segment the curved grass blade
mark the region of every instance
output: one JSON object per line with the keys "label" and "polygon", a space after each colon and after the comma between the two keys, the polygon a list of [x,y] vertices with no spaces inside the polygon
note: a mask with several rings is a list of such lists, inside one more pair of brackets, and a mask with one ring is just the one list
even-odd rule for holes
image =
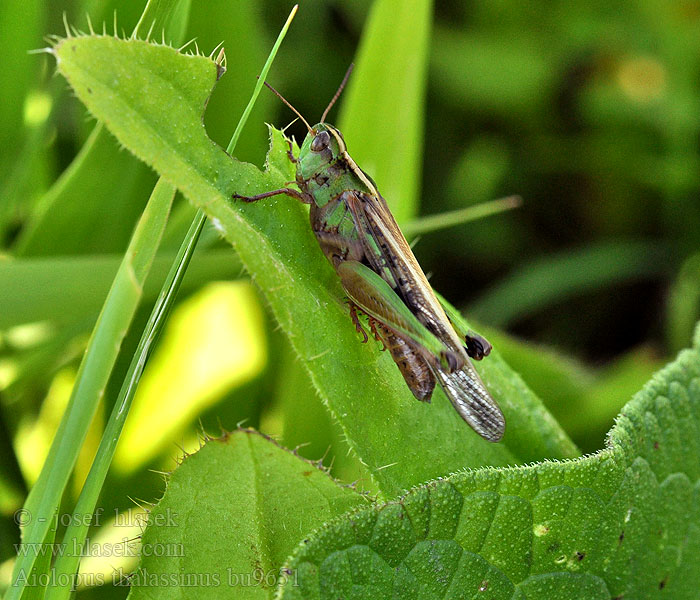
{"label": "curved grass blade", "polygon": [[157,249],[175,192],[171,185],[162,180],[156,187],[138,224],[89,341],[85,355],[81,363],[71,397],[38,480],[27,498],[25,507],[33,519],[23,532],[23,545],[28,551],[19,554],[13,572],[12,581],[21,583],[9,587],[6,600],[18,600],[22,595],[27,580],[22,577],[31,572],[41,544],[46,537],[51,517],[58,509],[60,500],[90,424],[106,386],[119,352],[119,348],[142,297],[144,283]]}
{"label": "curved grass blade", "polygon": [[[107,423],[94,460],[74,510],[76,516],[93,514],[96,504],[136,390],[147,361],[165,323],[185,274],[206,219],[205,215],[200,212],[183,242],[144,330]],[[54,567],[55,581],[67,581],[77,573],[83,547],[88,531],[88,525],[85,519],[76,518],[71,520],[62,540],[67,551],[58,556]],[[71,593],[71,586],[59,587],[49,587],[46,591],[46,600],[54,600],[69,598]]]}
{"label": "curved grass blade", "polygon": [[513,209],[520,206],[522,201],[519,195],[507,197],[456,210],[433,215],[427,215],[405,223],[401,228],[405,236],[413,236],[436,231],[455,226]]}
{"label": "curved grass blade", "polygon": [[611,242],[546,257],[526,265],[486,292],[469,307],[469,312],[479,321],[502,327],[517,319],[528,315],[553,303],[587,291],[618,283],[656,276],[668,271],[668,251],[657,243],[643,242]]}
{"label": "curved grass blade", "polygon": [[[108,421],[94,461],[74,510],[75,515],[92,514],[96,504],[139,382],[147,361],[165,323],[185,274],[206,220],[206,215],[199,209],[181,246],[145,328]],[[77,572],[88,531],[88,526],[84,519],[76,518],[71,520],[63,539],[64,547],[69,550],[58,557],[54,567],[56,581],[67,581]],[[229,144],[228,152],[232,152],[258,95],[280,45],[284,38],[297,10],[297,5],[292,10],[274,45],[261,73],[260,82],[242,116]],[[67,599],[71,593],[71,586],[47,588],[46,600]],[[79,549],[75,553],[69,549]]]}

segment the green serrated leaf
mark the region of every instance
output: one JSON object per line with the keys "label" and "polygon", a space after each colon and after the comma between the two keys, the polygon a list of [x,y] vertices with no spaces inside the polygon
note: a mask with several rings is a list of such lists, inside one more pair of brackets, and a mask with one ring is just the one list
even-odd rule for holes
{"label": "green serrated leaf", "polygon": [[413,485],[470,466],[510,464],[542,458],[574,456],[578,452],[540,403],[504,363],[495,361],[485,377],[498,401],[503,401],[507,420],[536,424],[534,428],[506,434],[503,444],[486,444],[464,424],[441,393],[436,393],[432,405],[415,402],[390,357],[376,347],[360,345],[343,301],[344,295],[334,272],[324,258],[309,227],[307,209],[286,197],[251,205],[230,201],[232,192],[249,195],[281,187],[292,177],[291,165],[284,162],[288,147],[281,133],[274,131],[268,162],[280,168],[262,172],[253,166],[233,159],[208,139],[201,123],[201,113],[218,74],[215,63],[201,56],[183,56],[171,48],[99,36],[65,39],[54,48],[59,68],[83,102],[116,136],[120,142],[153,167],[213,219],[236,250],[242,262],[262,290],[327,407],[341,425],[352,448],[365,463],[385,494],[392,496]]}
{"label": "green serrated leaf", "polygon": [[[282,564],[304,534],[331,519],[368,501],[351,488],[337,485],[326,473],[254,431],[239,430],[221,439],[211,440],[197,453],[186,458],[170,477],[165,495],[149,515],[149,523],[143,535],[143,551],[139,569],[131,578],[130,600],[165,598],[173,598],[173,587],[157,585],[156,581],[182,581],[179,585],[186,587],[185,578],[191,577],[197,598],[271,598]],[[155,548],[177,548],[179,552],[166,556],[156,556]]]}
{"label": "green serrated leaf", "polygon": [[547,462],[527,467],[465,472],[416,488],[397,501],[369,508],[340,518],[304,540],[285,567],[296,576],[293,585],[283,585],[280,599],[373,598],[465,598],[561,600],[608,600],[612,598],[654,598],[695,599],[700,588],[700,484],[700,327],[695,349],[682,352],[675,362],[663,369],[627,404],[610,434],[608,447],[592,456],[562,463]]}

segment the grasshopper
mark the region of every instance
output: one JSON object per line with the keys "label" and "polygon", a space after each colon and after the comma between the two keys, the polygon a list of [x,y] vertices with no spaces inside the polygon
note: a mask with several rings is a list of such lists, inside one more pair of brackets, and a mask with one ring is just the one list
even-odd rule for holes
{"label": "grasshopper", "polygon": [[437,380],[461,417],[482,437],[491,442],[500,441],[505,429],[504,417],[471,363],[470,358],[480,360],[490,352],[491,346],[484,338],[471,331],[456,331],[458,321],[449,307],[441,305],[374,181],[349,156],[342,133],[324,120],[343,89],[352,69],[352,64],[336,93],[323,113],[320,122],[312,127],[296,109],[273,88],[265,83],[304,123],[308,131],[296,158],[290,140],[288,155],[296,167],[296,189],[287,187],[248,197],[232,194],[234,199],[251,202],[281,194],[295,198],[310,206],[311,226],[323,252],[335,270],[347,295],[351,319],[366,343],[369,337],[357,314],[366,314],[371,332],[389,351],[411,391],[418,400],[429,402]]}

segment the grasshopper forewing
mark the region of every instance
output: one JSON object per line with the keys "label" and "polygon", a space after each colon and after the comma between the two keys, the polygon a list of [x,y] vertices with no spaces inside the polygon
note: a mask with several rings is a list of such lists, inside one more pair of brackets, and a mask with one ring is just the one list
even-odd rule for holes
{"label": "grasshopper forewing", "polygon": [[[475,431],[488,440],[497,441],[502,437],[505,426],[503,415],[471,364],[469,357],[480,359],[490,351],[490,345],[480,336],[466,332],[464,343],[458,336],[453,325],[433,291],[385,201],[378,193],[362,194],[348,201],[348,206],[358,226],[360,236],[367,248],[367,256],[375,269],[388,268],[396,285],[396,293],[428,331],[434,334],[457,359],[457,364],[450,368],[432,361],[428,363],[441,386],[459,414]],[[379,255],[370,251],[375,244],[379,247]]]}
{"label": "grasshopper forewing", "polygon": [[295,159],[290,147],[289,157],[296,165],[296,189],[285,188],[249,197],[233,194],[234,198],[251,202],[279,194],[286,194],[309,204],[311,225],[323,252],[334,267],[348,296],[351,316],[358,330],[369,339],[356,313],[361,311],[368,317],[371,330],[390,352],[415,397],[428,402],[437,380],[461,417],[480,435],[490,441],[500,441],[505,429],[504,418],[470,361],[470,357],[479,360],[490,352],[490,344],[478,334],[462,331],[458,332],[430,285],[387,205],[371,178],[361,170],[349,155],[342,135],[339,130],[325,122],[325,117],[340,93],[349,75],[350,69],[319,123],[312,127],[275,89],[271,88],[301,119],[307,127],[308,133]]}

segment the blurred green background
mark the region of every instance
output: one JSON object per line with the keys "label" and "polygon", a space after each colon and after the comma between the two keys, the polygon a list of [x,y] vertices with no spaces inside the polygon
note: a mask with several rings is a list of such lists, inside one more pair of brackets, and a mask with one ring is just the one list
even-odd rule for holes
{"label": "blurred green background", "polygon": [[[414,250],[435,287],[476,322],[556,416],[585,453],[599,449],[616,413],[656,370],[688,343],[700,308],[700,1],[567,2],[563,0],[519,3],[499,1],[436,3],[429,64],[420,215],[436,214],[512,194],[523,196],[521,209],[421,237]],[[55,74],[52,57],[27,51],[46,46],[45,35],[64,33],[63,16],[81,30],[107,22],[110,33],[116,6],[118,30],[132,31],[144,2],[5,0],[0,5],[0,37],[4,58],[0,76],[0,475],[0,590],[8,581],[19,533],[13,516],[37,476],[66,403],[81,354],[136,221],[157,178],[107,136],[93,135],[95,123]],[[105,513],[97,535],[134,538],[140,528],[108,527],[116,511],[140,510],[136,502],[157,500],[164,485],[159,471],[171,471],[180,452],[198,447],[203,430],[213,434],[241,423],[262,429],[307,456],[332,465],[335,476],[372,488],[360,465],[347,455],[341,436],[325,414],[300,367],[230,249],[208,227],[194,259],[175,310],[144,377],[101,499]],[[222,40],[227,50],[228,72],[218,84],[204,117],[209,136],[225,147],[255,84],[255,77],[292,5],[272,0],[194,0],[184,36],[208,54]],[[328,2],[304,1],[273,67],[270,80],[311,122],[318,118],[354,56],[372,3],[367,0]],[[78,492],[148,313],[194,211],[178,198],[140,310],[74,476],[72,491]],[[293,116],[270,94],[262,94],[238,145],[237,157],[262,165],[267,147],[266,121],[283,127]],[[94,559],[82,566],[110,577],[113,569],[134,567],[134,560]],[[125,597],[126,588],[83,589],[78,596]],[[300,139],[304,132],[297,122],[289,130]]]}

